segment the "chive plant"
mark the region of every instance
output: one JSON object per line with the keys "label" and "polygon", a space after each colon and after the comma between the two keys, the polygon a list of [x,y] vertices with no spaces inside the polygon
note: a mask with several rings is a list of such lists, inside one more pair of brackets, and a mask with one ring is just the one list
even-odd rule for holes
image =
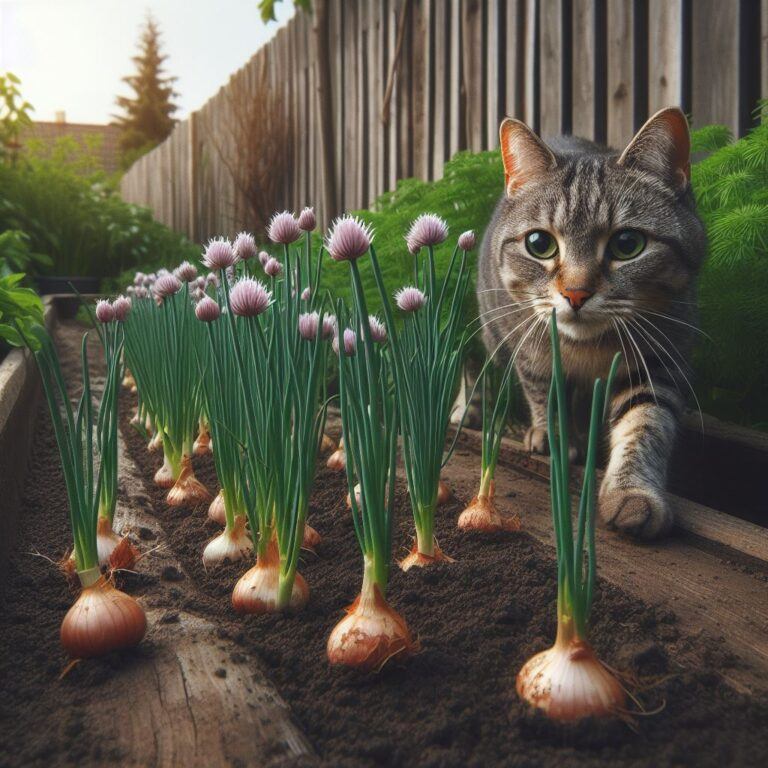
{"label": "chive plant", "polygon": [[341,664],[367,670],[380,668],[389,658],[408,656],[417,646],[404,619],[388,603],[385,598],[390,572],[398,426],[396,401],[391,370],[392,360],[386,345],[386,330],[375,317],[369,317],[356,259],[368,251],[371,234],[361,223],[351,216],[336,220],[328,240],[328,249],[333,259],[349,261],[355,310],[348,317],[339,301],[337,315],[341,341],[335,345],[338,350],[339,384],[342,425],[346,449],[346,473],[350,491],[349,498],[356,536],[363,555],[363,580],[360,594],[347,609],[347,615],[334,627],[327,644],[327,656],[332,664]]}
{"label": "chive plant", "polygon": [[[323,310],[317,300],[321,261],[314,265],[289,248],[302,236],[295,217],[286,212],[274,216],[270,225],[270,238],[283,246],[284,260],[279,270],[273,267],[268,270],[269,288],[261,280],[242,276],[230,287],[225,272],[235,266],[238,257],[225,239],[210,242],[203,263],[221,273],[221,318],[215,321],[226,326],[225,351],[234,355],[234,369],[241,397],[243,420],[243,489],[246,511],[256,551],[256,565],[237,582],[231,600],[239,612],[260,613],[302,608],[308,598],[308,586],[297,570],[325,418],[327,347],[322,331],[308,337],[300,332],[300,316]],[[302,297],[307,273],[313,279],[311,296]],[[215,354],[215,340],[211,331],[208,339]]]}
{"label": "chive plant", "polygon": [[553,647],[532,657],[523,667],[517,677],[517,693],[552,719],[565,721],[576,720],[588,716],[606,716],[617,712],[625,704],[625,694],[618,680],[597,658],[588,640],[588,623],[592,606],[596,575],[595,527],[597,453],[612,382],[620,360],[619,354],[614,359],[606,383],[599,378],[594,383],[586,457],[575,532],[573,526],[571,504],[567,398],[555,314],[553,310],[550,331],[552,354],[552,377],[548,405],[548,436],[550,452],[550,492],[556,543],[558,572],[557,633]]}
{"label": "chive plant", "polygon": [[516,531],[520,529],[520,521],[517,515],[502,514],[495,505],[495,485],[494,478],[500,451],[502,438],[506,430],[510,411],[514,403],[515,384],[514,369],[514,360],[510,359],[500,376],[493,405],[489,405],[492,373],[496,370],[487,361],[482,373],[482,418],[480,486],[477,494],[461,514],[458,521],[458,527],[463,530],[471,530],[483,532]]}
{"label": "chive plant", "polygon": [[195,504],[210,500],[210,494],[194,475],[191,458],[202,406],[201,379],[191,374],[196,365],[195,352],[205,343],[202,328],[195,318],[188,282],[182,283],[175,275],[168,273],[158,277],[152,286],[155,301],[143,300],[126,322],[126,346],[130,365],[142,396],[149,402],[156,433],[162,442],[164,463],[155,476],[155,482],[162,487],[170,487],[167,499],[170,505]]}
{"label": "chive plant", "polygon": [[447,226],[441,218],[425,213],[414,222],[406,238],[408,248],[414,256],[414,284],[400,289],[395,295],[398,308],[405,315],[403,329],[398,332],[374,248],[370,248],[373,271],[382,301],[393,356],[403,456],[417,538],[411,552],[400,564],[403,570],[439,561],[450,561],[437,544],[434,534],[434,525],[447,432],[464,354],[470,335],[464,326],[462,309],[470,284],[470,271],[467,264],[468,253],[474,246],[474,235],[470,232],[463,234],[453,252],[446,272],[440,280],[436,273],[434,247],[447,239]]}
{"label": "chive plant", "polygon": [[[83,590],[62,621],[61,642],[72,658],[84,658],[135,645],[140,641],[146,631],[146,619],[143,611],[133,598],[115,588],[111,580],[101,575],[97,540],[98,520],[106,467],[99,454],[87,350],[88,334],[83,335],[81,350],[82,392],[74,409],[69,396],[54,343],[43,326],[35,326],[24,340],[35,356],[51,416],[65,482],[74,546],[73,552],[75,568]],[[121,337],[107,355],[107,382],[120,380],[118,374],[123,344]],[[117,409],[117,403],[106,386],[98,408],[99,415]]]}
{"label": "chive plant", "polygon": [[220,321],[220,306],[214,299],[206,295],[196,305],[195,314],[207,327],[208,342],[198,353],[198,362],[209,425],[216,448],[213,457],[221,490],[211,505],[208,515],[225,523],[225,530],[206,545],[202,559],[206,566],[216,565],[227,560],[235,561],[247,556],[253,548],[250,536],[246,529],[246,509],[242,478],[242,447],[244,436],[244,404],[234,356],[228,348],[228,337],[226,325]]}

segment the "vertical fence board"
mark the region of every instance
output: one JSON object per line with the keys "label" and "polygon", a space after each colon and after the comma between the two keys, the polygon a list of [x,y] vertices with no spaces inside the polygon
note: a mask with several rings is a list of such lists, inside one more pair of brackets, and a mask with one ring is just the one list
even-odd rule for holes
{"label": "vertical fence board", "polygon": [[464,0],[462,22],[464,43],[460,55],[463,62],[463,79],[462,86],[466,107],[466,146],[472,151],[480,151],[483,147],[483,64],[485,57],[483,46],[483,0]]}
{"label": "vertical fence board", "polygon": [[635,54],[633,36],[633,0],[608,0],[607,15],[608,42],[607,47],[607,92],[608,96],[607,121],[607,144],[619,148],[628,141],[632,135],[634,127],[634,58]]}
{"label": "vertical fence board", "polygon": [[540,0],[540,16],[541,22],[539,31],[540,53],[540,79],[541,87],[540,106],[541,110],[540,127],[543,136],[557,135],[564,130],[563,117],[564,75],[563,58],[564,46],[562,0]]}
{"label": "vertical fence board", "polygon": [[595,23],[595,8],[593,0],[573,0],[573,84],[572,101],[574,134],[594,139],[596,134],[595,113]]}
{"label": "vertical fence board", "polygon": [[649,0],[649,58],[648,107],[649,115],[666,106],[683,104],[683,0]]}

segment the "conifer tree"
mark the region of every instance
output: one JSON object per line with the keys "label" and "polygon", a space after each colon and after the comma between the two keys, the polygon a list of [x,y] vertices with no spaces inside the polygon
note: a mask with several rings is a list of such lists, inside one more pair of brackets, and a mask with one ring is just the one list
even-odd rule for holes
{"label": "conifer tree", "polygon": [[173,115],[179,107],[172,101],[177,95],[172,86],[177,78],[166,76],[163,64],[168,57],[161,52],[159,27],[152,17],[148,16],[142,31],[138,47],[140,52],[131,59],[136,66],[136,73],[122,79],[134,92],[134,97],[118,96],[115,103],[125,112],[115,118],[122,129],[120,142],[124,163],[128,164],[164,140],[170,133],[175,122]]}

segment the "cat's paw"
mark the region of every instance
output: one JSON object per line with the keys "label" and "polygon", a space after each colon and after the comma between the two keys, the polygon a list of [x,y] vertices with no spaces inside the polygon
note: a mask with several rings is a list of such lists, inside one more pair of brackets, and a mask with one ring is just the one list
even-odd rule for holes
{"label": "cat's paw", "polygon": [[532,426],[527,431],[524,438],[524,444],[525,450],[531,453],[543,454],[544,455],[548,454],[548,446],[547,431],[545,428]]}
{"label": "cat's paw", "polygon": [[636,487],[634,488],[614,488],[601,491],[598,503],[600,518],[607,527],[623,532],[640,539],[649,540],[661,537],[669,531],[673,522],[673,516],[668,504],[656,491]]}

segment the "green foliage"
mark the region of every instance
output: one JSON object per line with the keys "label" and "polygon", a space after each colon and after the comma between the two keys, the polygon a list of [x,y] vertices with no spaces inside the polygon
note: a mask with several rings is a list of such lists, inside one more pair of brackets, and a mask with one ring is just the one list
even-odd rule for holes
{"label": "green foliage", "polygon": [[43,324],[43,308],[41,300],[33,290],[19,286],[25,274],[11,274],[0,277],[0,338],[5,342],[14,346],[22,346],[24,342],[18,331],[32,339],[31,331],[34,326]]}
{"label": "green foliage", "polygon": [[126,156],[123,161],[133,160],[161,142],[170,134],[175,123],[173,115],[179,108],[172,102],[177,93],[172,89],[176,78],[165,76],[163,64],[167,58],[160,50],[160,31],[155,21],[148,17],[141,35],[138,54],[132,59],[136,67],[136,73],[122,79],[134,92],[134,97],[118,96],[115,103],[125,112],[116,119],[122,130],[120,145]]}
{"label": "green foliage", "polygon": [[[276,19],[275,12],[275,4],[281,0],[259,0],[258,6],[262,20],[266,23]],[[311,0],[294,0],[295,7],[300,9],[307,13],[311,12],[312,8]]]}
{"label": "green foliage", "polygon": [[[700,341],[694,356],[695,384],[703,410],[727,419],[768,429],[768,389],[765,384],[768,371],[765,354],[768,344],[768,308],[764,298],[768,291],[768,126],[765,122],[734,143],[723,126],[710,126],[694,132],[694,147],[712,146],[714,151],[692,167],[692,181],[700,214],[706,226],[710,243],[710,252],[700,280],[701,326],[709,338]],[[713,135],[721,138],[713,142]]]}
{"label": "green foliage", "polygon": [[20,131],[31,122],[30,114],[33,110],[32,105],[23,99],[19,88],[20,80],[12,73],[8,72],[0,77],[0,160],[4,160],[7,155],[13,156],[13,152],[18,146],[18,139]]}
{"label": "green foliage", "polygon": [[11,229],[0,233],[0,276],[7,276],[14,273],[37,271],[41,268],[52,265],[51,258],[44,254],[34,252],[31,247],[29,235],[22,230]]}

